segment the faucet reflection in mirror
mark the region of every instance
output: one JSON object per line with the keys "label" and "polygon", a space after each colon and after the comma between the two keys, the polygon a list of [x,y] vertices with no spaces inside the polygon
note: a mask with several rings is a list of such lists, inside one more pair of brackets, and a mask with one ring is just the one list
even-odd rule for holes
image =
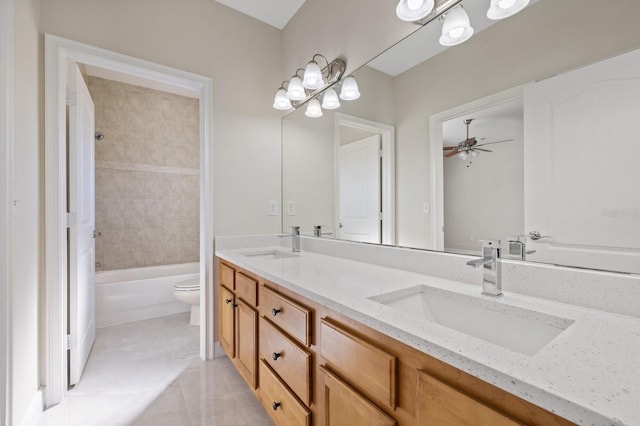
{"label": "faucet reflection in mirror", "polygon": [[[350,75],[343,80],[339,97],[333,86],[339,83],[344,73],[346,66],[345,62],[338,58],[330,62],[322,55],[316,53],[304,69],[299,68],[289,81],[284,81],[276,93],[273,105],[275,109],[284,111],[294,108],[298,108],[306,104],[307,106],[305,113],[307,117],[315,118],[323,116],[322,109],[330,110],[339,108],[341,105],[339,99],[347,101],[358,99],[360,94],[356,80]],[[317,59],[322,59],[326,65],[321,69]],[[322,105],[318,99],[322,93]]]}
{"label": "faucet reflection in mirror", "polygon": [[[399,19],[417,24],[422,26],[437,18],[442,22],[442,31],[439,41],[442,46],[454,46],[465,42],[475,33],[471,26],[469,17],[461,4],[461,0],[400,0],[396,8],[396,13]],[[486,16],[490,19],[495,20],[505,19],[521,11],[529,4],[530,0],[491,0]]]}

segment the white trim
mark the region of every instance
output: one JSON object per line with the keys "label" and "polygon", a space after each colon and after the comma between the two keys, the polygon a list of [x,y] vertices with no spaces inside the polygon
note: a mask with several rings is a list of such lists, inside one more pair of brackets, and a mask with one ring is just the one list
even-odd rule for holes
{"label": "white trim", "polygon": [[339,182],[338,171],[338,150],[340,146],[340,125],[380,134],[383,154],[382,159],[382,210],[383,214],[382,227],[382,244],[391,245],[396,245],[395,173],[395,127],[380,123],[341,113],[335,113],[334,130],[334,185],[335,189],[334,214],[335,221],[334,228],[337,236],[339,228],[339,195],[338,186]]}
{"label": "white trim", "polygon": [[524,92],[524,87],[532,83],[527,83],[452,108],[429,116],[429,139],[431,184],[430,193],[430,202],[432,214],[430,216],[430,232],[431,240],[429,249],[444,251],[444,214],[443,149],[442,123],[450,119],[488,108],[522,97]]}
{"label": "white trim", "polygon": [[11,391],[12,387],[11,372],[11,329],[12,319],[10,298],[11,294],[12,257],[11,252],[12,231],[11,233],[13,158],[13,114],[14,26],[14,0],[2,0],[0,4],[0,141],[0,196],[0,369],[0,424],[11,425]]}
{"label": "white trim", "polygon": [[43,397],[42,390],[38,390],[34,396],[28,407],[24,416],[18,425],[23,426],[27,426],[38,425],[40,421],[43,411]]}
{"label": "white trim", "polygon": [[45,214],[46,218],[45,273],[45,330],[45,406],[49,407],[62,401],[67,389],[67,369],[64,339],[66,333],[67,291],[66,286],[67,252],[65,218],[66,204],[66,149],[65,94],[68,63],[78,62],[164,83],[198,93],[200,108],[200,138],[201,164],[200,185],[200,235],[201,319],[208,318],[200,329],[200,356],[204,359],[213,357],[214,312],[206,312],[214,308],[208,300],[213,293],[213,175],[212,124],[212,82],[209,78],[54,36],[45,33]]}

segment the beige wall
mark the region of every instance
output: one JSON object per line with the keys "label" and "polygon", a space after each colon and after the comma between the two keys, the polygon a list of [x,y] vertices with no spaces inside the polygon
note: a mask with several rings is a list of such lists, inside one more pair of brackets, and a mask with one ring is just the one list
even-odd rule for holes
{"label": "beige wall", "polygon": [[114,1],[52,0],[41,2],[42,10],[41,31],[210,77],[213,81],[214,205],[214,224],[216,235],[280,232],[280,217],[267,215],[268,200],[280,200],[280,113],[271,108],[274,91],[282,79],[281,38],[280,31],[210,0],[118,0]]}
{"label": "beige wall", "polygon": [[11,288],[12,332],[12,388],[10,392],[12,400],[12,422],[17,425],[23,419],[39,388],[38,314],[39,286],[42,280],[42,260],[41,253],[43,229],[41,225],[43,184],[41,172],[43,168],[43,148],[40,142],[40,103],[42,99],[39,76],[41,61],[38,30],[39,9],[37,0],[14,1],[15,13],[14,27],[15,31],[14,106],[14,167],[13,196],[15,200],[12,219],[12,254],[13,264]]}
{"label": "beige wall", "polygon": [[104,139],[95,143],[96,174],[95,209],[96,230],[100,232],[96,239],[96,271],[195,262],[199,261],[199,105],[196,99],[89,76],[88,87],[95,105],[95,128],[104,134]]}

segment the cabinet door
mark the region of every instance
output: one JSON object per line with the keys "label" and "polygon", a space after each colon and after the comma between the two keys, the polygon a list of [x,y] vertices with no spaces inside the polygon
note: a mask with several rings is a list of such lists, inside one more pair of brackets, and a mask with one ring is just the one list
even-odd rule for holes
{"label": "cabinet door", "polygon": [[[396,426],[396,421],[342,380],[336,375],[328,369],[321,367],[324,377],[325,384],[324,388],[325,394],[325,426]],[[421,425],[426,423],[417,423]]]}
{"label": "cabinet door", "polygon": [[254,389],[257,387],[256,373],[257,369],[258,317],[257,311],[252,308],[241,300],[237,300],[236,316],[237,336],[236,353],[235,364],[247,383]]}
{"label": "cabinet door", "polygon": [[235,357],[235,317],[234,313],[235,309],[235,295],[224,286],[220,286],[220,341],[222,347],[231,360]]}
{"label": "cabinet door", "polygon": [[465,426],[509,426],[522,425],[498,411],[476,400],[456,389],[422,371],[417,371],[417,391],[416,400],[417,404],[416,415],[416,421],[418,425]]}

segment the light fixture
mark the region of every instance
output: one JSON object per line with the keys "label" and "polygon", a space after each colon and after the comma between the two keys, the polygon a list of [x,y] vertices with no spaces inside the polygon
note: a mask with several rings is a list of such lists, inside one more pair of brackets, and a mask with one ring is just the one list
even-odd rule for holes
{"label": "light fixture", "polygon": [[468,156],[468,155],[466,151],[460,151],[457,155],[458,158],[462,160],[467,160]]}
{"label": "light fixture", "polygon": [[277,91],[274,99],[273,108],[280,110],[288,110],[292,108],[290,99],[286,96],[287,91],[285,89],[283,84]]}
{"label": "light fixture", "polygon": [[302,80],[296,73],[289,82],[287,91],[286,95],[290,100],[295,101],[300,101],[306,98],[306,94],[304,88],[302,84]]}
{"label": "light fixture", "polygon": [[[359,98],[360,94],[356,80],[351,75],[343,80],[339,97],[334,86],[340,83],[346,67],[345,61],[338,58],[330,62],[322,55],[315,54],[304,69],[299,68],[290,80],[284,82],[276,92],[274,99],[273,108],[280,110],[296,109],[307,104],[305,115],[309,117],[319,117],[323,115],[322,109],[335,109],[341,106],[339,98],[347,100],[354,100]],[[327,65],[320,69],[319,59],[323,60]],[[319,95],[323,95],[321,105],[319,99]]]}
{"label": "light fixture", "polygon": [[307,103],[307,107],[305,113],[306,116],[312,118],[317,118],[322,116],[323,114],[322,109],[320,103],[317,98],[313,98]]}
{"label": "light fixture", "polygon": [[319,66],[315,59],[318,57],[323,58],[326,64],[328,65],[328,62],[324,56],[317,54],[315,54],[312,59],[307,65],[304,72],[302,83],[303,86],[307,89],[315,90],[321,88],[325,83],[323,76],[322,71]]}
{"label": "light fixture", "polygon": [[442,33],[439,41],[442,46],[452,46],[460,44],[466,41],[473,35],[474,31],[470,24],[469,18],[466,12],[459,4],[443,15],[442,20],[443,20]]}
{"label": "light fixture", "polygon": [[411,22],[420,20],[427,16],[433,9],[435,4],[435,0],[400,0],[396,8],[396,15],[402,20]]}
{"label": "light fixture", "polygon": [[354,77],[348,76],[343,80],[340,94],[340,98],[347,101],[352,100],[359,99],[360,95],[359,89],[356,81]]}
{"label": "light fixture", "polygon": [[326,92],[324,92],[322,104],[322,108],[325,109],[330,110],[339,108],[341,105],[338,96],[336,92],[333,88],[329,88]]}
{"label": "light fixture", "polygon": [[489,19],[496,20],[503,19],[511,16],[521,11],[528,5],[530,0],[491,0],[490,6],[487,12],[487,16]]}

